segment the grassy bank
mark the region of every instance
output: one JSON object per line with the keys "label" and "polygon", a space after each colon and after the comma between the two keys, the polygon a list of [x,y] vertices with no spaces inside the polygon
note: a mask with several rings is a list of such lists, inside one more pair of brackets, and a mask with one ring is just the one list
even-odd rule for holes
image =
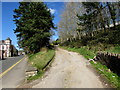
{"label": "grassy bank", "polygon": [[120,54],[120,45],[116,44],[112,45],[113,44],[97,44],[99,45],[89,46],[84,46],[88,48],[86,49],[90,49],[88,50],[95,52],[93,53],[97,53],[99,51],[103,51],[113,53]]}
{"label": "grassy bank", "polygon": [[120,45],[117,45],[113,47],[110,49],[105,50],[108,52],[117,53],[115,54],[120,54]]}
{"label": "grassy bank", "polygon": [[[113,87],[119,88],[120,90],[120,77],[116,74],[110,71],[106,66],[101,64],[98,62],[95,63],[92,61],[90,62],[93,67],[103,76],[113,85]],[[67,50],[80,53],[82,55],[87,59],[91,59],[96,55],[97,51],[98,50],[94,48],[94,49],[87,46],[83,46],[85,47],[77,48],[63,47],[61,47]],[[116,53],[115,52],[119,53],[120,46],[115,46],[117,47],[113,47],[109,50],[110,49],[106,49],[110,52]]]}
{"label": "grassy bank", "polygon": [[95,55],[94,51],[86,49],[89,47],[76,48],[65,47],[61,47],[70,51],[72,51],[77,52],[84,56],[85,58],[90,59],[88,58],[93,58]]}
{"label": "grassy bank", "polygon": [[43,75],[45,71],[43,70],[47,67],[45,66],[49,66],[48,65],[51,61],[53,58],[55,54],[55,51],[53,50],[44,50],[46,51],[42,51],[35,54],[29,55],[29,61],[27,61],[31,64],[33,64],[31,65],[35,67],[39,70],[38,71],[37,75],[33,76],[28,78],[28,80],[34,80],[39,78]]}

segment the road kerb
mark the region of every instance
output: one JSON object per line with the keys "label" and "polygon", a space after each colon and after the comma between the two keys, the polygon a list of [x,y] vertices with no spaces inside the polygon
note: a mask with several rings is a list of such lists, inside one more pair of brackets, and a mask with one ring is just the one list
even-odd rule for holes
{"label": "road kerb", "polygon": [[23,57],[23,58],[19,60],[19,61],[14,64],[9,68],[2,73],[0,75],[0,79],[2,77],[9,71],[19,63],[26,57]]}

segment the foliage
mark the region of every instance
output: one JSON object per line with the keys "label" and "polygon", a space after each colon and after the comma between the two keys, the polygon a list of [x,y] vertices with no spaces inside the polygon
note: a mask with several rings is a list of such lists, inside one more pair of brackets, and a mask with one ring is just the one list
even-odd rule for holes
{"label": "foliage", "polygon": [[79,13],[80,13],[81,9],[84,11],[82,8],[81,3],[79,2],[65,2],[65,5],[63,6],[65,6],[63,11],[61,15],[60,14],[61,18],[61,19],[58,25],[58,32],[60,37],[59,37],[61,41],[62,42],[63,42],[69,39],[70,41],[74,38],[76,38],[77,34],[76,30],[78,26],[77,23],[77,19],[78,21],[76,14]]}
{"label": "foliage", "polygon": [[29,61],[27,61],[31,64],[33,64],[31,65],[35,67],[39,70],[38,71],[37,75],[33,76],[28,78],[28,80],[34,80],[39,78],[44,74],[44,70],[43,70],[53,58],[55,54],[55,51],[53,50],[47,50],[49,51],[44,50],[35,54],[31,54],[27,56],[29,56]]}
{"label": "foliage", "polygon": [[[67,41],[74,42],[76,40],[82,40],[83,44],[83,45],[87,45],[87,42],[84,42],[88,39],[94,39],[93,37],[91,38],[91,34],[93,34],[96,30],[96,32],[98,31],[99,32],[94,34],[94,35],[102,32],[99,30],[103,30],[105,32],[110,30],[111,27],[113,29],[111,30],[116,30],[116,23],[119,23],[120,19],[119,20],[120,13],[119,8],[120,2],[82,2],[78,3],[68,2],[66,6],[61,16],[62,16],[61,20],[58,26],[59,36],[62,43]],[[109,40],[110,34],[109,37],[104,39],[105,38],[98,37],[97,36],[98,40],[96,41],[102,41],[104,42]],[[73,23],[72,19],[73,20],[74,18],[74,23]],[[74,6],[74,10],[73,8]],[[71,13],[72,11],[72,15]],[[113,41],[112,39],[111,41]]]}
{"label": "foliage", "polygon": [[37,75],[28,77],[27,79],[29,83],[31,80],[35,80],[38,79],[42,77],[45,71],[40,71],[42,72],[38,72]]}
{"label": "foliage", "polygon": [[57,40],[52,42],[55,46],[56,45],[60,44],[60,40],[58,38]]}
{"label": "foliage", "polygon": [[22,47],[26,52],[30,53],[34,53],[39,52],[39,49],[40,51],[41,47],[46,46],[49,44],[49,39],[51,35],[50,32],[51,28],[54,28],[53,21],[52,23],[53,17],[50,13],[50,9],[49,11],[47,7],[43,2],[20,2],[19,8],[14,10],[15,15],[12,16],[14,16],[14,20],[17,27],[14,31],[15,34],[16,32],[16,35],[19,41],[18,42],[18,43],[21,49]]}
{"label": "foliage", "polygon": [[120,45],[116,45],[112,47],[111,48],[106,50],[108,52],[117,53],[115,54],[120,54]]}
{"label": "foliage", "polygon": [[[81,39],[77,39],[71,42],[67,41],[63,43],[60,44],[60,45],[73,47],[77,47],[78,48],[82,46],[88,46],[86,45],[91,46],[95,46],[96,45],[97,46],[102,44],[106,46],[110,44],[111,45],[117,44],[120,45],[120,39],[117,38],[120,38],[120,31],[118,30],[108,30],[104,32],[105,31],[99,30],[101,31],[95,31],[91,34],[92,33],[88,34],[87,34],[83,36],[81,36]],[[116,28],[118,27],[120,26],[116,26]]]}
{"label": "foliage", "polygon": [[29,55],[29,62],[32,63],[33,66],[37,67],[37,68],[40,72],[46,65],[53,57],[55,53],[54,50],[50,50],[46,51],[42,51],[32,55]]}

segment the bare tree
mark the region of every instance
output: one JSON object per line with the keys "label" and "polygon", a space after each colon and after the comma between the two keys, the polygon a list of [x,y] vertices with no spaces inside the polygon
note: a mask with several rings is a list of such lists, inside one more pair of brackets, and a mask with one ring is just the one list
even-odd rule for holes
{"label": "bare tree", "polygon": [[81,15],[83,12],[84,11],[81,5],[83,5],[79,2],[80,3],[76,2],[67,2],[69,3],[65,3],[65,9],[61,15],[61,21],[59,23],[58,27],[59,35],[62,41],[63,40],[70,40],[72,43],[72,40],[76,39],[79,35],[80,37],[80,34],[78,30],[77,31],[78,26],[77,22],[78,24],[78,19],[77,14]]}

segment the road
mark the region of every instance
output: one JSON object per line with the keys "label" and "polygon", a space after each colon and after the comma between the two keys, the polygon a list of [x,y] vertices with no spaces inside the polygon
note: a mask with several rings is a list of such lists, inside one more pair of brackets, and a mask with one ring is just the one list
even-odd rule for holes
{"label": "road", "polygon": [[89,66],[90,65],[88,61],[82,56],[77,53],[73,52],[71,52],[58,48],[58,51],[57,49],[55,59],[50,68],[45,74],[42,79],[40,79],[35,81],[29,84],[31,85],[33,84],[32,88],[105,88],[106,86],[100,79],[98,75],[93,71],[95,70],[90,69]]}
{"label": "road", "polygon": [[24,57],[22,54],[21,56],[11,57],[9,57],[5,59],[0,61],[1,64],[2,62],[2,72],[4,72],[6,70],[18,61]]}
{"label": "road", "polygon": [[24,83],[25,75],[25,71],[27,64],[27,59],[25,58],[19,63],[16,65],[15,64],[17,62],[22,58],[24,57],[22,56],[17,56],[19,57],[15,57],[4,60],[2,62],[3,66],[2,64],[3,68],[2,68],[4,72],[7,68],[8,68],[14,64],[15,65],[15,66],[4,75],[2,77],[0,81],[2,84],[2,88],[15,88],[21,84],[23,81]]}

